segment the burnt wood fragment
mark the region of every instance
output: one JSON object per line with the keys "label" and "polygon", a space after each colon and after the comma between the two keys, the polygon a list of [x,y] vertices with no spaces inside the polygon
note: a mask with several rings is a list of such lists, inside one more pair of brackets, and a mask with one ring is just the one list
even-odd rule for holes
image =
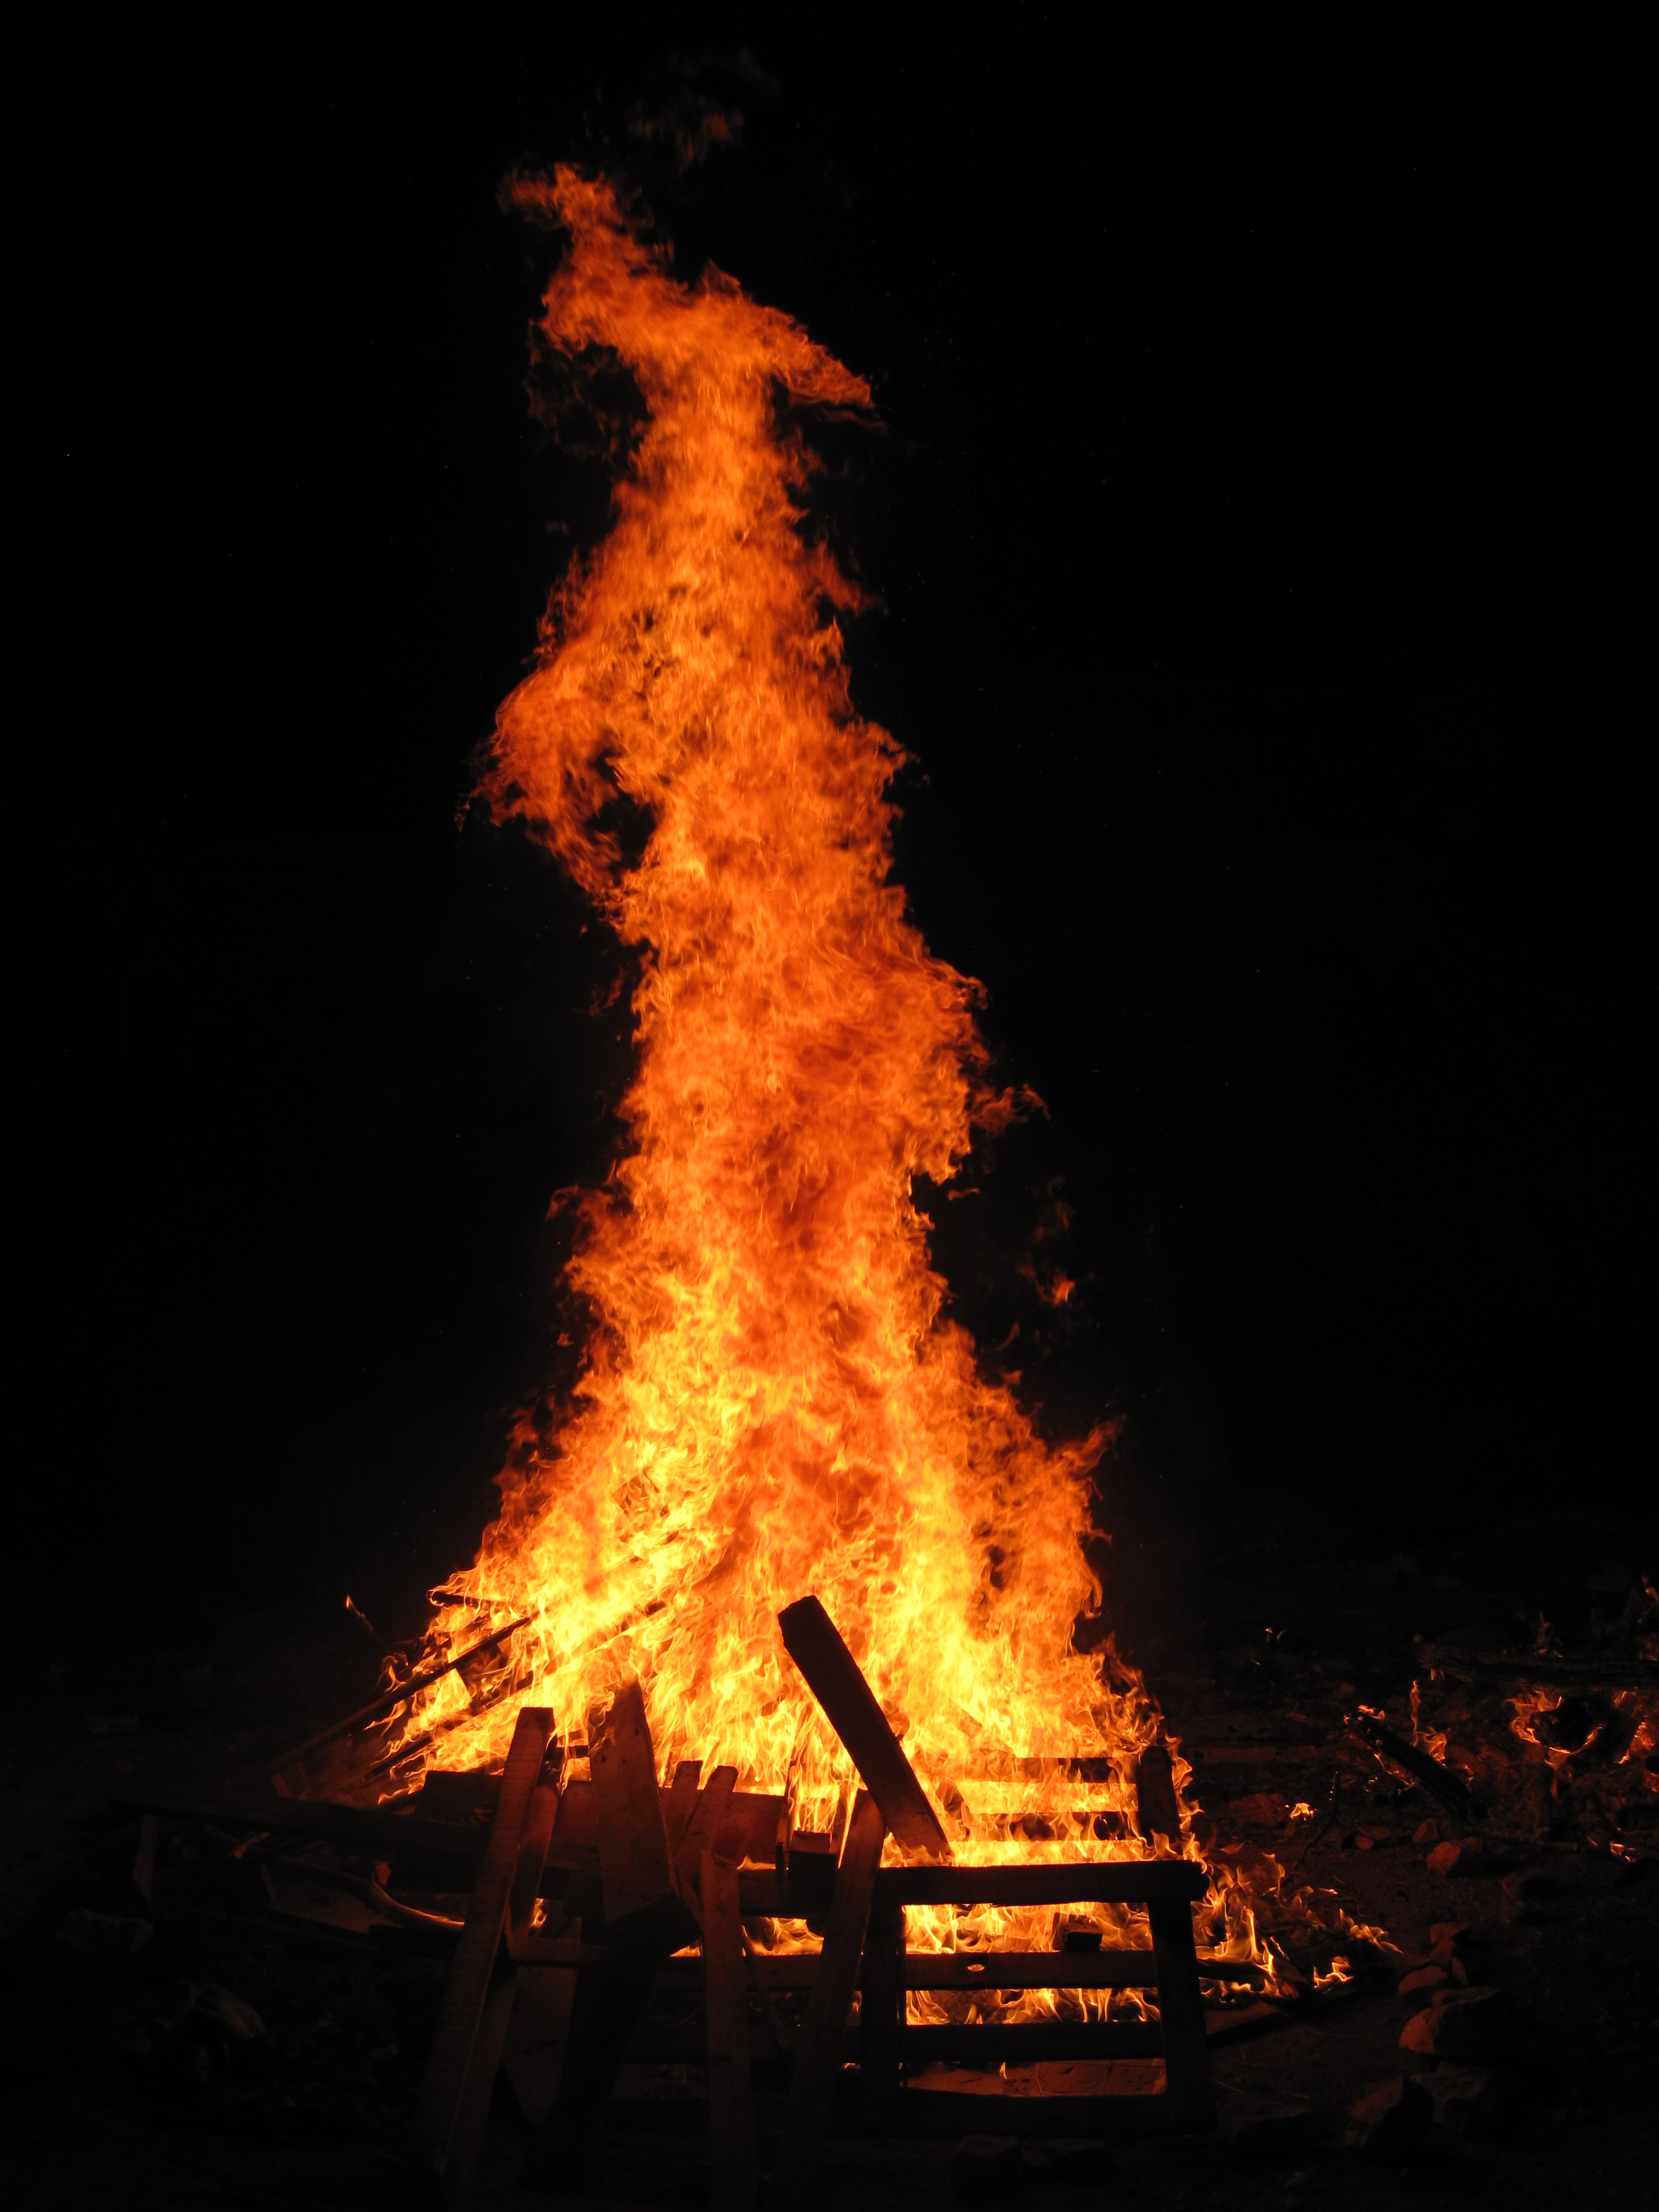
{"label": "burnt wood fragment", "polygon": [[1352,1733],[1372,1750],[1411,1774],[1449,1808],[1465,1815],[1480,1811],[1467,1782],[1429,1753],[1409,1743],[1372,1716],[1360,1711],[1349,1724]]}

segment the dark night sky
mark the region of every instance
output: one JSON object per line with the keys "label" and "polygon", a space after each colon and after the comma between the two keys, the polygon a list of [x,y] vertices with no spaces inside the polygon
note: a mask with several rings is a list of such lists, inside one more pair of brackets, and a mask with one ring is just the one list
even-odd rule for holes
{"label": "dark night sky", "polygon": [[[277,1594],[332,1605],[348,1586],[394,1616],[476,1540],[508,1407],[542,1376],[558,1250],[541,1217],[556,1187],[603,1170],[627,1041],[588,1012],[610,957],[547,862],[465,811],[470,756],[520,671],[559,562],[603,523],[603,476],[538,434],[525,408],[526,335],[548,247],[497,211],[495,187],[515,161],[629,161],[691,275],[711,256],[873,380],[885,434],[828,433],[821,514],[884,610],[852,625],[855,696],[909,748],[899,872],[933,948],[985,981],[1005,1073],[1040,1091],[1052,1114],[981,1163],[939,1246],[966,1315],[988,1334],[1022,1318],[1030,1385],[1063,1422],[1114,1402],[1130,1417],[1120,1476],[1198,1514],[1229,1484],[1317,1499],[1407,1535],[1592,1491],[1634,1506],[1636,1311],[1626,1300],[1641,1018],[1632,729],[1601,642],[1621,623],[1601,507],[1619,450],[1620,310],[1601,291],[1563,143],[1505,109],[1502,81],[1356,46],[1081,47],[1063,27],[950,58],[860,31],[748,34],[763,82],[722,28],[695,70],[634,34],[584,45],[552,19],[523,39],[186,52],[136,46],[82,100],[42,64],[58,152],[27,250],[37,507],[25,631],[51,672],[22,757],[20,1069],[31,1492],[24,1560],[69,1543],[92,1594],[164,1588],[200,1618]],[[1079,1322],[1034,1341],[1014,1263],[1059,1178],[1074,1211]],[[745,143],[684,175],[626,118],[740,104]],[[46,1610],[64,1582],[50,1559],[24,1577]]]}

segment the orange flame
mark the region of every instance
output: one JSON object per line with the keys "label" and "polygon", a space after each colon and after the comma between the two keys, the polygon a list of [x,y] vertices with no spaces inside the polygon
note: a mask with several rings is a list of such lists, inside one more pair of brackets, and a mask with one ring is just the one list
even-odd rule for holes
{"label": "orange flame", "polygon": [[[1020,1103],[988,1087],[971,982],[929,953],[890,878],[894,741],[852,708],[836,613],[860,601],[829,554],[803,533],[799,496],[811,465],[784,403],[867,410],[868,386],[713,267],[688,288],[627,217],[611,185],[567,169],[511,188],[520,206],[557,219],[571,242],[545,294],[542,331],[561,352],[606,348],[632,372],[648,414],[604,542],[555,594],[535,671],[501,708],[489,789],[499,810],[523,815],[642,961],[634,1005],[638,1068],[623,1105],[631,1148],[584,1210],[569,1280],[595,1315],[586,1372],[550,1449],[523,1424],[476,1567],[453,1587],[537,1618],[514,1678],[577,1732],[627,1672],[640,1675],[659,1756],[735,1763],[748,1786],[790,1790],[800,1826],[828,1826],[848,1765],[781,1647],[776,1613],[815,1591],[846,1637],[957,1834],[1042,1833],[1042,1806],[1121,1805],[1124,1788],[1017,1774],[1015,1759],[1140,1747],[1156,1723],[1139,1685],[1073,1650],[1073,1622],[1102,1595],[1085,1558],[1089,1475],[1109,1432],[1048,1446],[1005,1387],[980,1373],[969,1335],[945,1320],[912,1179],[951,1177],[975,1127],[1006,1127]],[[435,1729],[429,1760],[469,1763],[503,1749],[515,1698],[476,1711],[456,1675],[425,1697],[404,1741]],[[608,826],[621,795],[652,824],[636,860]],[[1051,1846],[1099,1853],[1092,1826]],[[439,1616],[461,1644],[477,1612]]]}

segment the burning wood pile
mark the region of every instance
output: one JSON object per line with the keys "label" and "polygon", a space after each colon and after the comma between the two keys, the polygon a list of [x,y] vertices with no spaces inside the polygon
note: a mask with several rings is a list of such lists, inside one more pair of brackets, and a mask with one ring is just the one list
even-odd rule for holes
{"label": "burning wood pile", "polygon": [[[477,2171],[503,2077],[528,2129],[526,2185],[568,2184],[607,2126],[707,2131],[716,2204],[806,2201],[830,2135],[973,2136],[992,2087],[1004,2138],[1099,2138],[1210,2124],[1210,2045],[1384,1986],[1420,1997],[1402,2047],[1455,2063],[1488,2048],[1508,2009],[1471,1971],[1461,1923],[1443,1913],[1418,1958],[1308,1872],[1320,1850],[1379,1849],[1404,1805],[1431,1876],[1492,1864],[1495,1839],[1582,1826],[1629,1858],[1651,1827],[1655,1600],[1633,1598],[1589,1658],[1425,1646],[1408,1706],[1339,1680],[1285,1711],[1250,1774],[1235,1744],[1178,1740],[1114,1643],[1085,1653],[1074,1629],[1102,1601],[1084,1548],[1105,1430],[1055,1444],[944,1314],[915,1183],[948,1183],[972,1143],[1034,1103],[991,1085],[970,982],[929,953],[890,880],[894,744],[851,705],[837,617],[860,604],[802,513],[810,412],[868,410],[865,383],[712,267],[688,287],[610,185],[567,172],[513,186],[519,205],[564,234],[538,339],[576,379],[625,369],[644,404],[610,535],[555,594],[536,671],[502,708],[487,787],[501,813],[521,816],[597,905],[633,965],[637,1067],[622,1109],[629,1142],[605,1188],[568,1200],[577,1227],[567,1286],[587,1364],[569,1397],[522,1417],[476,1564],[435,1590],[430,1632],[388,1656],[377,1696],[278,1759],[270,1795],[148,1797],[133,1875],[146,1906],[205,1858],[227,1904],[273,1931],[442,1961],[418,2125],[428,2166],[459,2189]],[[1403,2073],[1354,2124],[1367,2145],[1409,2138],[1435,2093]]]}

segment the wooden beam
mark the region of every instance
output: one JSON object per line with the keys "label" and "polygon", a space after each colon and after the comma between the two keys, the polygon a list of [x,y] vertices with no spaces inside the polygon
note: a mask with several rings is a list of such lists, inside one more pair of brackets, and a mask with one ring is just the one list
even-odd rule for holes
{"label": "wooden beam", "polygon": [[902,1847],[948,1859],[951,1849],[937,1814],[854,1656],[819,1601],[809,1595],[786,1607],[778,1616],[785,1645],[854,1761],[863,1781],[879,1806],[886,1825]]}
{"label": "wooden beam", "polygon": [[710,2203],[726,2212],[756,2212],[757,2178],[749,2027],[740,1912],[735,1869],[705,1850],[700,1869],[711,2160]]}
{"label": "wooden beam", "polygon": [[1200,1990],[1190,1901],[1166,1897],[1148,1905],[1153,1946],[1158,1970],[1158,1991],[1168,2094],[1177,2125],[1204,2126],[1212,2124],[1214,2116],[1205,2015]]}
{"label": "wooden beam", "polygon": [[1144,1841],[1150,1846],[1156,1834],[1163,1834],[1177,1851],[1181,1844],[1180,1811],[1173,1780],[1172,1764],[1166,1747],[1155,1743],[1141,1753],[1136,1766],[1137,1827]]}
{"label": "wooden beam", "polygon": [[1083,1861],[1019,1866],[904,1867],[883,1869],[878,1886],[881,1896],[903,1905],[989,1904],[1001,1906],[1079,1904],[1088,1902],[1146,1903],[1161,1899],[1199,1899],[1207,1889],[1206,1869],[1194,1861],[1170,1860]]}
{"label": "wooden beam", "polygon": [[554,1717],[549,1710],[526,1707],[519,1714],[507,1762],[497,1811],[469,1901],[425,2073],[419,2121],[420,2138],[428,2156],[440,2173],[448,2170],[453,2138],[501,1938],[507,1924],[512,1890],[531,1801],[545,1756]]}
{"label": "wooden beam", "polygon": [[696,1936],[696,1925],[677,1891],[656,1777],[654,1752],[637,1678],[629,1677],[617,1694],[590,1758],[605,1917],[604,1940],[666,1954]]}
{"label": "wooden beam", "polygon": [[[1105,1950],[1092,1953],[972,1951],[942,1953],[906,1950],[902,1963],[902,1985],[910,1990],[1156,1988],[1157,1971],[1154,1952],[1146,1948]],[[817,1977],[818,1953],[757,1954],[750,1961],[756,1986],[765,1992],[811,1989]],[[659,1988],[691,1990],[700,1985],[701,1971],[696,1960],[677,1959],[665,1961],[659,1978]],[[1261,1968],[1207,1961],[1199,1967],[1206,1978],[1257,1982],[1266,1978]],[[866,1986],[873,1937],[866,1942],[865,1971],[860,1986]]]}
{"label": "wooden beam", "polygon": [[890,2113],[901,2091],[901,2030],[905,2008],[905,1932],[903,1908],[889,1903],[873,1904],[866,1933],[860,1985],[860,2093],[878,2127],[884,2113]]}
{"label": "wooden beam", "polygon": [[816,2201],[821,2179],[820,2154],[843,2061],[842,2045],[859,1970],[885,1832],[885,1820],[873,1796],[860,1791],[841,1859],[820,1960],[798,2043],[779,2148],[776,2201],[781,2206],[805,2205]]}

